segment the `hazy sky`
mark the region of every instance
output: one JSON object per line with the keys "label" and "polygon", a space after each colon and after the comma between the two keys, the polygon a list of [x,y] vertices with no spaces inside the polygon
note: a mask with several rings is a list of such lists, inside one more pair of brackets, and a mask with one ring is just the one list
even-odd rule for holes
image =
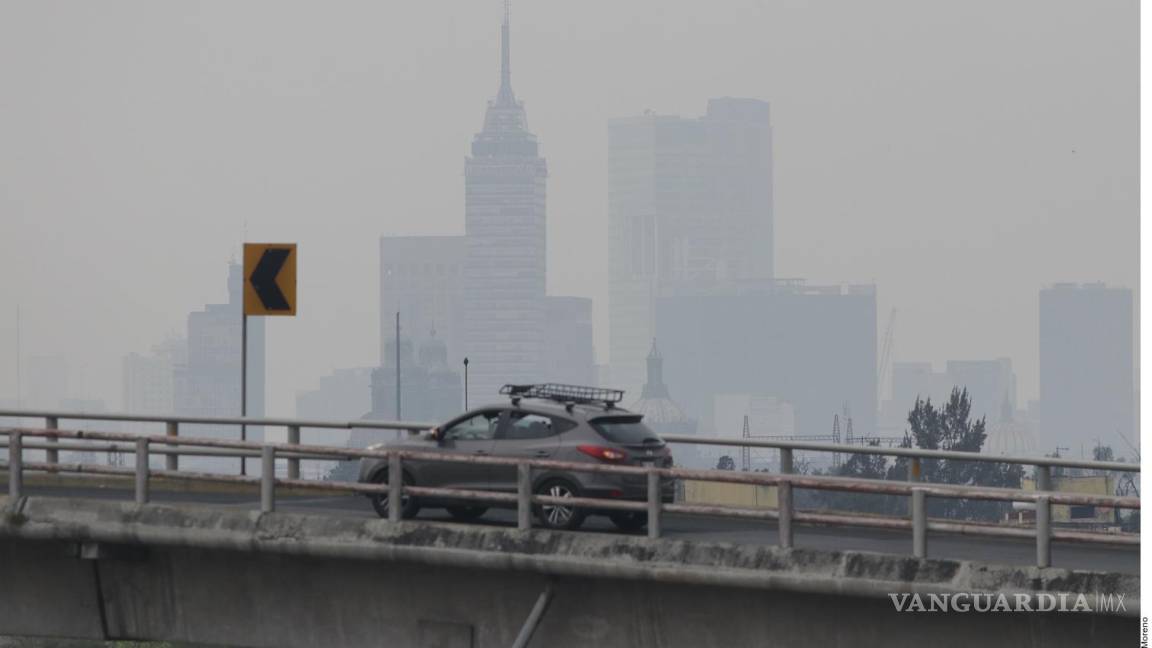
{"label": "hazy sky", "polygon": [[[896,307],[895,361],[1012,357],[1024,400],[1037,396],[1037,290],[1054,281],[1101,281],[1135,288],[1137,267],[1138,3],[1134,0],[955,1],[517,0],[512,7],[513,82],[548,161],[549,290],[596,298],[597,352],[607,358],[607,119],[644,111],[698,116],[711,96],[747,96],[771,101],[775,136],[777,275],[821,282],[876,282],[881,336],[890,309]],[[23,308],[23,355],[65,355],[79,376],[79,394],[120,410],[120,358],[184,330],[187,312],[224,299],[226,267],[244,239],[299,242],[299,317],[268,320],[269,414],[293,415],[295,393],[334,368],[371,365],[378,359],[378,236],[463,232],[463,159],[498,80],[500,2],[472,0],[429,2],[86,2],[0,1],[0,399],[15,396],[15,307]]]}

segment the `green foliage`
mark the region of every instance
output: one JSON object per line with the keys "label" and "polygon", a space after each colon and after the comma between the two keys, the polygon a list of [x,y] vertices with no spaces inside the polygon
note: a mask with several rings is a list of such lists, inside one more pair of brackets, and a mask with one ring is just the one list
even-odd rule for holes
{"label": "green foliage", "polygon": [[[917,448],[979,453],[986,439],[984,418],[974,421],[970,420],[971,402],[966,389],[954,388],[947,403],[938,408],[933,406],[930,399],[917,401],[908,418],[910,429],[910,440]],[[925,460],[921,459],[921,480],[929,482],[966,485],[1019,488],[1023,474],[1023,466],[985,462],[948,460]],[[1004,502],[958,499],[928,498],[928,515],[946,518],[996,520],[1010,510],[1010,503]],[[907,474],[907,462],[904,462],[903,475]]]}
{"label": "green foliage", "polygon": [[[986,439],[985,419],[971,420],[971,402],[966,389],[954,388],[947,402],[941,407],[934,406],[930,399],[922,400],[918,398],[908,417],[909,430],[901,447],[979,453]],[[921,482],[1019,488],[1023,474],[1023,466],[971,461],[921,459]],[[979,500],[928,498],[928,514],[933,517],[974,520],[997,520],[1010,509],[1010,503]],[[843,476],[869,479],[908,480],[909,459],[899,457],[889,467],[887,458],[879,455],[854,454],[834,473]],[[906,497],[830,493],[819,497],[827,506],[854,511],[902,515],[907,511]]]}
{"label": "green foliage", "polygon": [[1115,461],[1115,457],[1113,449],[1109,446],[1097,445],[1093,450],[1093,460],[1098,461]]}

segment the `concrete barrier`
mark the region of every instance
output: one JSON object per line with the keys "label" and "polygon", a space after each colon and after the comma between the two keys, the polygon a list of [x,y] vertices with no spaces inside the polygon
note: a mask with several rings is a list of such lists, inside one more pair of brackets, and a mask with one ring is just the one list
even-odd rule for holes
{"label": "concrete barrier", "polygon": [[698,543],[595,534],[561,533],[447,524],[390,523],[381,520],[113,502],[31,497],[0,502],[0,634],[105,639],[144,639],[249,646],[511,646],[546,587],[553,593],[529,646],[805,646],[809,645],[1058,646],[1103,645],[1132,637],[1138,621],[1131,617],[1091,612],[954,614],[897,612],[887,593],[1013,592],[1018,593],[1124,593],[1130,614],[1137,614],[1138,578],[1129,575],[1049,569],[1002,567],[966,562],[717,543]]}
{"label": "concrete barrier", "polygon": [[746,484],[684,480],[683,497],[685,503],[693,504],[727,506],[746,508],[778,508],[777,487]]}

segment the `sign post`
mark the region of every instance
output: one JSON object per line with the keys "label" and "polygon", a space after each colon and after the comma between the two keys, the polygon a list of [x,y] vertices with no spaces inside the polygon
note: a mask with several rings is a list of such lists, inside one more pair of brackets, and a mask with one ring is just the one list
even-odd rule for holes
{"label": "sign post", "polygon": [[[244,243],[244,275],[243,290],[241,370],[241,417],[247,417],[247,320],[249,316],[296,316],[296,271],[297,247],[295,243],[280,244],[258,243]],[[246,424],[241,423],[241,441],[247,441]],[[246,475],[246,458],[241,458],[241,475]]]}

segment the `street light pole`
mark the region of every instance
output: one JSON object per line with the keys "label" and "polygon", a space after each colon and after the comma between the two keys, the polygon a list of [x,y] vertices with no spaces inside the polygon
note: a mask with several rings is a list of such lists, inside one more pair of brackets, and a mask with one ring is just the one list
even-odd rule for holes
{"label": "street light pole", "polygon": [[468,372],[469,360],[466,356],[463,360],[464,370],[464,408],[466,412],[468,408]]}
{"label": "street light pole", "polygon": [[401,399],[401,347],[400,324],[400,312],[398,310],[395,316],[395,340],[396,348],[395,356],[396,370],[396,392],[395,396],[396,400],[396,420],[402,420]]}

